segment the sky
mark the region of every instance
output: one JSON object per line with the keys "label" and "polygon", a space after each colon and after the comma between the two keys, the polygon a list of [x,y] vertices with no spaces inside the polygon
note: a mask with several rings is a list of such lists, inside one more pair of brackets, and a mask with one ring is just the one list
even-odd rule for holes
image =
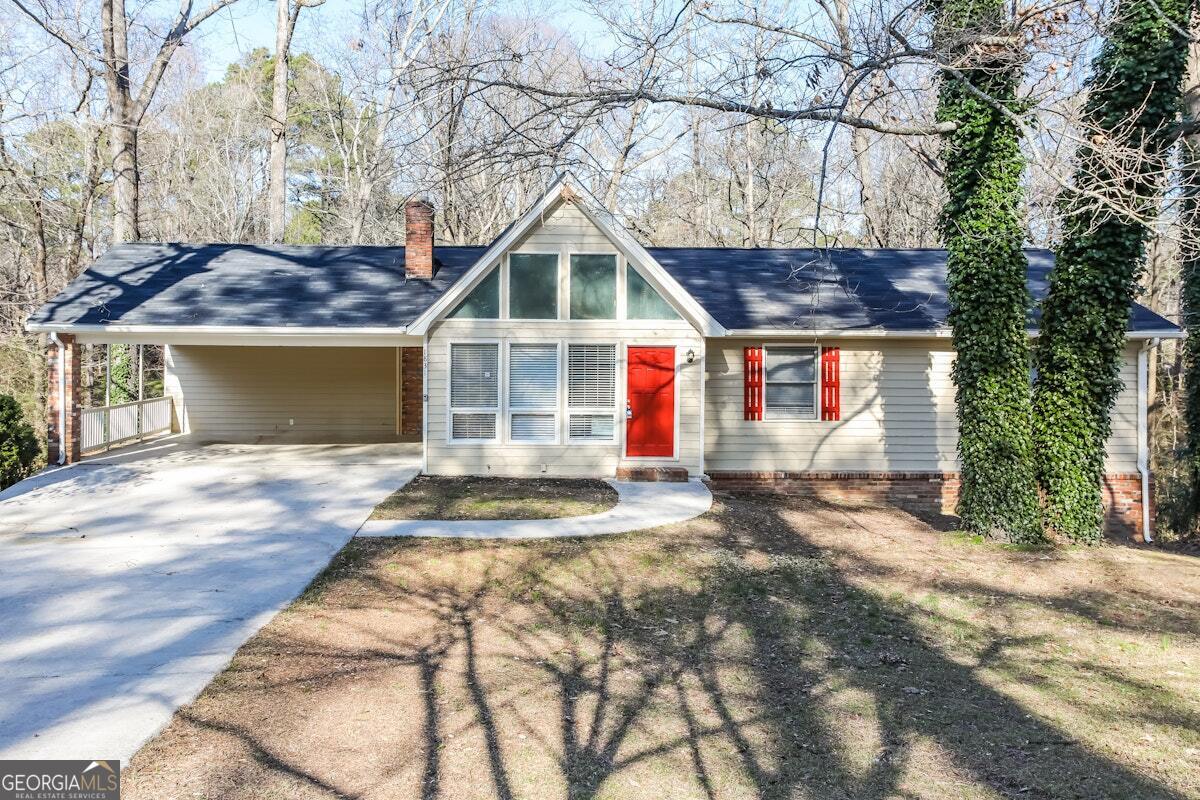
{"label": "sky", "polygon": [[[207,61],[206,77],[210,82],[223,78],[227,66],[256,48],[274,49],[276,4],[273,0],[239,0],[218,13],[194,32],[196,44],[203,49]],[[295,40],[300,48],[340,28],[339,21],[358,12],[363,0],[326,0],[321,6],[304,10],[299,17]],[[547,0],[547,6],[538,13],[558,27],[571,30],[575,33],[588,32],[588,36],[575,38],[580,42],[590,42],[594,47],[603,37],[602,25],[579,6],[553,0]],[[525,15],[531,13],[526,3],[512,0],[501,0],[496,7],[498,11]]]}
{"label": "sky", "polygon": [[[247,53],[257,48],[274,49],[276,4],[267,0],[241,0],[224,9],[195,31],[206,55],[208,80],[215,81],[222,78],[228,65],[237,61]],[[302,12],[297,27],[297,42],[308,39],[315,15],[331,18],[352,12],[353,0],[326,0],[323,6]]]}

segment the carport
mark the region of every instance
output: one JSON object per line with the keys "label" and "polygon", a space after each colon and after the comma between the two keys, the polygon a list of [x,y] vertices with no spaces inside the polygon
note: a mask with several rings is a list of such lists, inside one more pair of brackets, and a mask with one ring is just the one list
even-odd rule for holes
{"label": "carport", "polygon": [[[93,450],[133,441],[166,427],[200,442],[267,443],[355,443],[420,441],[423,428],[424,384],[423,337],[408,334],[407,327],[475,262],[483,247],[432,247],[432,209],[418,202],[409,211],[406,247],[351,246],[343,247],[160,244],[144,243],[116,245],[28,320],[28,331],[48,334],[48,427],[51,461],[73,463],[83,454],[82,431],[103,431],[104,437],[90,436],[86,446]],[[164,399],[145,405],[84,410],[80,390],[80,347],[90,344],[135,344],[164,346]]]}
{"label": "carport", "polygon": [[[291,332],[196,332],[85,330],[75,325],[72,333],[52,332],[49,359],[50,387],[47,419],[51,460],[72,463],[87,454],[137,442],[150,435],[168,432],[186,434],[195,442],[321,444],[420,442],[423,425],[423,364],[421,339],[394,332],[368,334],[339,332],[316,335]],[[80,383],[80,350],[87,344],[164,344],[164,397],[110,406],[84,407]]]}

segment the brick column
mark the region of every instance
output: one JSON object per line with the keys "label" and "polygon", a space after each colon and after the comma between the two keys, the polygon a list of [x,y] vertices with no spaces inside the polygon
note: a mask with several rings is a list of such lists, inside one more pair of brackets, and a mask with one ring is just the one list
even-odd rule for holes
{"label": "brick column", "polygon": [[403,347],[402,352],[402,379],[401,383],[402,397],[402,427],[401,434],[406,438],[421,438],[423,431],[423,347]]}
{"label": "brick column", "polygon": [[51,465],[57,464],[60,456],[59,449],[59,433],[60,409],[65,405],[67,412],[65,416],[66,463],[76,463],[80,458],[80,376],[81,372],[80,347],[73,336],[66,334],[58,334],[67,355],[63,360],[65,370],[66,398],[60,397],[60,366],[59,347],[51,344],[47,352],[48,366],[47,427],[48,460]]}

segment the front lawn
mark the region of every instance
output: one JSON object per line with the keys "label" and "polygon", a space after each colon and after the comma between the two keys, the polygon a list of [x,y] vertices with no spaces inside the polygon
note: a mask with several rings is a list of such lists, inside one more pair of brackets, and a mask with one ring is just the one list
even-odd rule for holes
{"label": "front lawn", "polygon": [[517,479],[486,477],[423,476],[418,477],[380,503],[373,512],[371,519],[456,520],[523,520],[567,517],[598,513],[617,505],[617,493],[609,484],[597,479]]}
{"label": "front lawn", "polygon": [[935,531],[900,511],[719,495],[712,512],[690,523],[615,537],[517,543],[355,539],[300,600],[240,649],[231,666],[136,756],[124,776],[126,798],[672,798],[1179,798],[1200,796],[1200,560],[1130,547],[1028,553]]}

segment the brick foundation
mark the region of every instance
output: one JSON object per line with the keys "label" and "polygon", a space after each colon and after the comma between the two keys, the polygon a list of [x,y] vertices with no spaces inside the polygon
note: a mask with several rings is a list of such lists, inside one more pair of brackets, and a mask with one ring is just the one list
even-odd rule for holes
{"label": "brick foundation", "polygon": [[419,347],[403,347],[402,351],[401,386],[401,405],[402,415],[401,434],[404,438],[421,440],[423,432],[423,349]]}
{"label": "brick foundation", "polygon": [[678,467],[631,467],[617,467],[616,474],[616,480],[639,481],[649,481],[684,482],[688,480],[688,473],[686,468]]}
{"label": "brick foundation", "polygon": [[47,435],[48,463],[57,464],[60,458],[59,443],[60,439],[59,422],[60,409],[65,402],[67,410],[65,417],[66,463],[76,463],[80,458],[80,408],[79,404],[81,367],[80,348],[72,335],[60,334],[59,338],[66,349],[65,367],[66,371],[66,398],[60,397],[59,348],[51,343],[47,350]]}
{"label": "brick foundation", "polygon": [[[763,491],[810,497],[831,502],[863,504],[891,504],[926,517],[948,518],[955,513],[960,485],[959,473],[947,472],[800,472],[712,471],[708,474],[713,488],[726,490]],[[1141,479],[1136,473],[1106,475],[1103,488],[1106,513],[1105,527],[1110,534],[1142,540]],[[1153,525],[1153,494],[1151,490],[1151,525]]]}
{"label": "brick foundation", "polygon": [[[1122,536],[1138,541],[1144,541],[1143,528],[1142,497],[1141,476],[1135,472],[1131,474],[1110,474],[1105,476],[1102,487],[1105,509],[1105,529],[1111,534]],[[1153,482],[1151,479],[1149,495],[1151,529],[1153,530],[1155,515]]]}

